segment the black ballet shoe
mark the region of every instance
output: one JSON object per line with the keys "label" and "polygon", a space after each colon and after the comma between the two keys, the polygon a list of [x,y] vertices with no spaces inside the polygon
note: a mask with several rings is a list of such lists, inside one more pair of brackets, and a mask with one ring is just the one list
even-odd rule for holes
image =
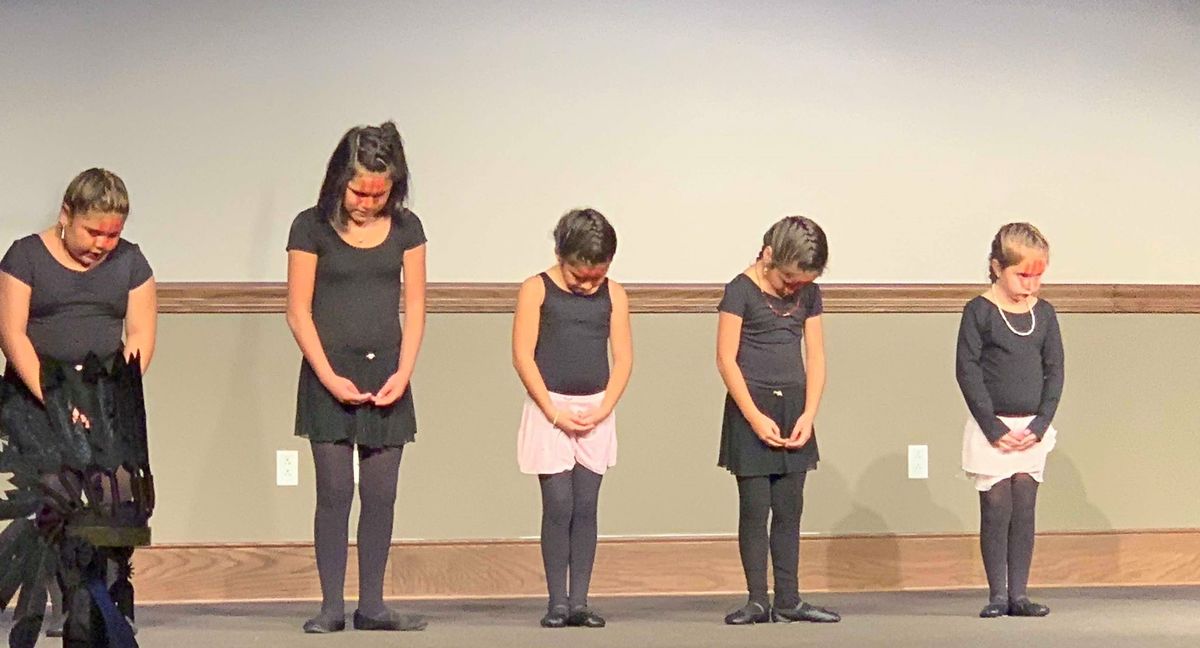
{"label": "black ballet shoe", "polygon": [[771,615],[767,609],[762,604],[752,601],[748,601],[745,605],[729,614],[725,617],[724,622],[729,625],[748,625],[762,623],[767,623],[771,621]]}
{"label": "black ballet shoe", "polygon": [[1045,605],[1033,602],[1026,597],[1016,601],[1010,601],[1007,612],[1009,616],[1020,617],[1042,617],[1046,616],[1050,613],[1050,609]]}
{"label": "black ballet shoe", "polygon": [[987,619],[998,618],[1006,615],[1009,611],[1009,606],[1005,603],[990,603],[982,609],[979,614],[979,617]]}
{"label": "black ballet shoe", "polygon": [[382,631],[417,631],[424,630],[427,625],[426,619],[419,615],[410,615],[402,614],[393,610],[387,610],[382,617],[369,617],[356,610],[353,616],[353,627],[357,630]]}
{"label": "black ballet shoe", "polygon": [[771,611],[771,621],[788,623],[802,621],[818,623],[835,623],[840,622],[841,618],[837,613],[827,609],[811,605],[803,601],[791,608],[783,608],[773,607]]}
{"label": "black ballet shoe", "polygon": [[572,627],[601,628],[605,627],[606,623],[605,619],[593,611],[587,606],[574,608],[567,617],[566,624]]}
{"label": "black ballet shoe", "polygon": [[303,625],[303,632],[311,634],[322,634],[344,631],[346,626],[345,616],[336,617],[321,615],[308,620]]}
{"label": "black ballet shoe", "polygon": [[568,615],[568,608],[563,605],[558,605],[550,608],[546,614],[540,621],[541,628],[562,628],[566,626]]}

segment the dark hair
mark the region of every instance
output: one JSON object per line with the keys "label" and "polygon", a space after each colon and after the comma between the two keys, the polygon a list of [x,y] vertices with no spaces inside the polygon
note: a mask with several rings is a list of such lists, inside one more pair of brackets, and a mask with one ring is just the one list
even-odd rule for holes
{"label": "dark hair", "polygon": [[764,235],[758,258],[762,259],[762,250],[768,247],[772,250],[771,265],[776,268],[793,265],[806,272],[822,273],[825,269],[828,258],[828,248],[826,235],[819,225],[810,219],[802,216],[788,216],[773,224]]}
{"label": "dark hair", "polygon": [[93,211],[119,214],[127,217],[129,210],[129,199],[125,185],[121,178],[110,171],[99,168],[90,168],[77,175],[69,184],[63,196],[63,204],[71,217]]}
{"label": "dark hair", "polygon": [[554,230],[555,252],[559,258],[568,263],[592,266],[611,262],[616,253],[617,241],[615,230],[603,215],[594,209],[583,208],[569,211],[560,218]]}
{"label": "dark hair", "polygon": [[394,123],[388,120],[379,126],[361,126],[350,129],[342,138],[331,155],[320,191],[317,207],[320,214],[339,229],[345,227],[348,220],[342,205],[346,187],[360,170],[388,174],[393,184],[383,213],[393,217],[400,214],[409,191],[409,174],[401,137]]}
{"label": "dark hair", "polygon": [[1022,262],[1023,256],[1019,253],[1023,249],[1031,249],[1040,250],[1049,253],[1049,245],[1047,240],[1037,228],[1029,223],[1019,222],[1005,224],[1001,227],[993,239],[988,259],[988,268],[989,280],[993,283],[997,281],[998,277],[990,262],[995,260],[1002,270]]}

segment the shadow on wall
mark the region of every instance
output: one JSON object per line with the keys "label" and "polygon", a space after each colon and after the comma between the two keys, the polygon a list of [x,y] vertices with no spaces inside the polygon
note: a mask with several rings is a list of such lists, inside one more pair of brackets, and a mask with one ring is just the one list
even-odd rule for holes
{"label": "shadow on wall", "polygon": [[904,475],[907,469],[907,455],[897,452],[878,458],[868,466],[851,490],[843,475],[832,466],[824,466],[817,472],[820,497],[849,503],[849,510],[828,531],[833,536],[872,536],[868,538],[830,543],[826,557],[827,570],[824,576],[828,587],[837,590],[853,590],[901,587],[907,580],[901,570],[901,547],[899,538],[891,533],[896,524],[888,519],[889,511],[921,509],[922,526],[935,529],[961,528],[963,522],[954,512],[934,502],[928,480],[905,480],[897,483],[896,475]]}
{"label": "shadow on wall", "polygon": [[[1066,546],[1066,551],[1056,551],[1055,565],[1039,562],[1036,545],[1030,579],[1031,585],[1054,584],[1061,580],[1060,573],[1067,572],[1074,574],[1072,579],[1104,584],[1120,572],[1121,536],[1103,533],[1112,530],[1112,523],[1101,510],[1090,501],[1081,473],[1070,454],[1062,449],[1057,449],[1049,454],[1043,484],[1039,487],[1038,520],[1052,516],[1063,530],[1080,530],[1086,532],[1086,536],[1065,535],[1039,540],[1040,543],[1052,542]],[[1082,537],[1086,537],[1086,547],[1082,543]]]}
{"label": "shadow on wall", "polygon": [[[1039,488],[1039,516],[1053,512],[1053,516],[1061,530],[1112,531],[1112,523],[1100,509],[1090,501],[1081,473],[1070,454],[1060,447],[1049,453],[1044,477],[1045,481]],[[1113,479],[1120,479],[1115,474]]]}

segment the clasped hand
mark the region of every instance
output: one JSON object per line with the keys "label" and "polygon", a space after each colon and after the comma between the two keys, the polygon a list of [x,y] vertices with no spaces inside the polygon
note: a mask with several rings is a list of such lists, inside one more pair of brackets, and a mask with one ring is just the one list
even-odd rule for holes
{"label": "clasped hand", "polygon": [[591,431],[601,422],[610,415],[612,411],[598,406],[573,406],[564,408],[556,408],[549,418],[553,422],[555,427],[570,434],[585,434]]}
{"label": "clasped hand", "polygon": [[1020,430],[1011,430],[993,444],[997,448],[1005,452],[1013,452],[1026,450],[1033,447],[1041,440],[1027,428]]}
{"label": "clasped hand", "polygon": [[392,374],[377,393],[363,392],[350,379],[340,376],[334,376],[325,386],[338,401],[346,404],[357,405],[370,403],[378,407],[386,407],[395,403],[403,394],[408,386],[408,380],[397,372]]}
{"label": "clasped hand", "polygon": [[782,437],[779,427],[771,417],[759,412],[759,414],[751,424],[752,429],[758,438],[770,448],[798,449],[807,444],[813,435],[814,416],[808,413],[802,414],[797,420],[787,438]]}

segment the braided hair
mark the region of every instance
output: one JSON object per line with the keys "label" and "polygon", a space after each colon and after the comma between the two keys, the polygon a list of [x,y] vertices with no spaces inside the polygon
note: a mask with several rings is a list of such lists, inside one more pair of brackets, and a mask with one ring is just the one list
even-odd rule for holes
{"label": "braided hair", "polygon": [[988,270],[990,282],[994,283],[998,280],[998,276],[990,261],[995,261],[999,266],[1001,270],[1020,263],[1023,259],[1022,251],[1031,249],[1041,251],[1048,255],[1049,251],[1049,246],[1048,242],[1041,232],[1032,224],[1024,222],[1007,223],[1001,227],[993,239],[988,259]]}
{"label": "braided hair", "polygon": [[764,249],[769,247],[772,251],[771,266],[777,268],[796,266],[802,271],[821,273],[825,270],[828,258],[828,248],[826,235],[819,225],[812,220],[802,216],[788,216],[773,224],[763,236],[763,247],[757,258],[762,259]]}
{"label": "braided hair", "polygon": [[593,266],[610,263],[615,255],[617,244],[617,239],[614,228],[601,213],[591,208],[582,208],[569,211],[560,218],[553,232],[556,255],[566,263]]}
{"label": "braided hair", "polygon": [[409,173],[401,136],[392,120],[378,126],[359,126],[351,129],[342,137],[331,156],[320,192],[317,207],[320,214],[337,228],[342,229],[347,225],[348,217],[342,206],[346,188],[358,172],[386,173],[393,182],[387,203],[381,213],[394,217],[401,215],[409,190]]}

